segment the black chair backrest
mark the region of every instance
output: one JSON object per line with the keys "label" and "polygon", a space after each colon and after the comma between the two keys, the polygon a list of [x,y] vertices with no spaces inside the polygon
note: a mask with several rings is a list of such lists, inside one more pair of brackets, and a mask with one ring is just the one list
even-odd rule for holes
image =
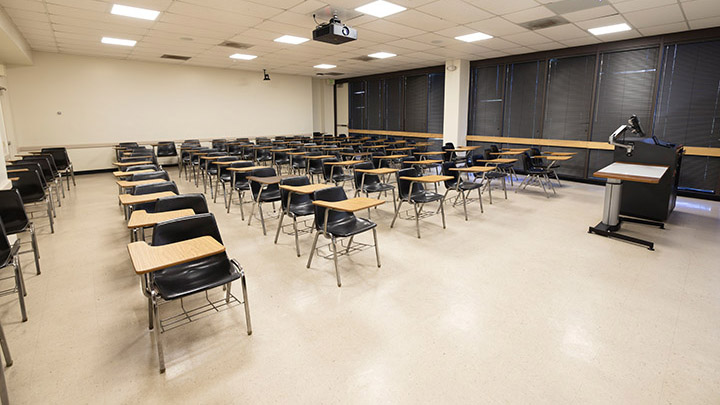
{"label": "black chair backrest", "polygon": [[541,153],[540,149],[536,147],[532,147],[531,149],[530,147],[530,152],[531,156],[534,156],[541,155]]}
{"label": "black chair backrest", "polygon": [[491,149],[484,149],[484,159],[486,160],[490,160],[494,159],[494,155],[491,155],[491,153],[493,153]]}
{"label": "black chair backrest", "polygon": [[64,170],[70,166],[70,160],[66,148],[62,147],[56,148],[42,148],[41,151],[44,155],[46,153],[52,155],[58,170]]}
{"label": "black chair backrest", "polygon": [[453,179],[443,181],[446,188],[454,188],[460,180],[460,172],[455,170],[450,170],[457,167],[455,162],[444,162],[442,165],[442,174],[446,176],[452,176]]}
{"label": "black chair backrest", "polygon": [[[38,173],[41,183],[42,187],[47,187],[47,180],[42,167],[40,163],[32,161],[26,161],[24,160],[19,162],[14,163],[12,166],[8,166],[8,170],[13,169],[27,168],[30,171]],[[10,177],[18,177],[14,175],[18,173],[13,173],[13,176],[7,176]]]}
{"label": "black chair backrest", "polygon": [[139,146],[137,142],[122,142],[118,144],[120,145],[118,146],[123,147],[127,147],[125,148],[132,147],[137,147]]}
{"label": "black chair backrest", "polygon": [[[354,165],[354,185],[356,189],[360,189],[362,185],[368,186],[366,185],[376,184],[380,182],[378,175],[360,172],[356,169],[366,170],[367,169],[374,169],[375,167],[372,162],[362,162]],[[365,176],[363,183],[363,175]]]}
{"label": "black chair backrest", "polygon": [[324,163],[332,162],[336,162],[340,161],[336,158],[327,158],[323,159],[314,159],[317,160],[321,160],[323,167],[323,176],[326,181],[331,181],[331,174],[336,175],[343,174],[342,166],[328,165]]}
{"label": "black chair backrest", "polygon": [[[213,165],[211,166],[216,166],[216,169],[219,170],[219,174],[222,175],[228,173],[228,168],[232,165]],[[239,160],[239,157],[235,156],[224,156],[219,158],[215,161],[222,162],[231,161],[235,161]]]}
{"label": "black chair backrest", "polygon": [[[401,177],[417,177],[417,171],[413,168],[407,168],[399,170],[396,174],[397,181],[398,187],[398,191],[400,198],[408,199],[410,193],[410,187],[411,181],[407,180],[401,179]],[[412,195],[418,192],[424,190],[423,184],[415,182],[413,186]]]}
{"label": "black chair backrest", "polygon": [[183,141],[183,144],[187,144],[200,145],[200,141],[197,139],[187,139]]}
{"label": "black chair backrest", "polygon": [[[308,159],[308,163],[307,164],[310,170],[316,171],[319,172],[323,170],[323,159]],[[312,152],[307,154],[309,155],[307,156],[320,156],[320,153],[316,152]]]}
{"label": "black chair backrest", "polygon": [[177,152],[176,147],[174,142],[168,141],[162,141],[158,142],[157,151],[157,156],[162,157],[173,156],[177,156]]}
{"label": "black chair backrest", "polygon": [[211,152],[204,156],[213,157],[228,156],[228,153],[226,152]]}
{"label": "black chair backrest", "polygon": [[0,240],[0,265],[7,265],[11,258],[11,254],[12,248],[9,242],[5,229],[4,224],[0,220],[0,233],[1,231]]}
{"label": "black chair backrest", "polygon": [[135,186],[131,194],[135,195],[139,195],[148,194],[167,191],[171,191],[177,194],[178,192],[177,186],[174,181],[167,181],[165,182]]}
{"label": "black chair backrest", "polygon": [[[310,184],[309,178],[305,176],[296,176],[282,179],[279,185],[302,186]],[[312,200],[309,194],[304,194],[294,193],[291,200],[291,204],[300,204],[305,203]],[[281,203],[283,210],[287,209],[289,191],[284,189],[280,188],[281,196]]]}
{"label": "black chair backrest", "polygon": [[162,222],[155,225],[153,229],[152,246],[159,246],[178,242],[204,236],[210,236],[216,239],[221,244],[222,240],[214,215],[211,213],[204,213]]}
{"label": "black chair backrest", "polygon": [[171,211],[190,208],[194,210],[195,214],[209,213],[207,202],[204,194],[200,193],[194,193],[192,194],[185,194],[159,198],[155,204],[155,212]]}
{"label": "black chair backrest", "polygon": [[130,172],[142,170],[146,170],[150,169],[156,171],[160,170],[159,169],[157,165],[151,164],[143,164],[141,165],[135,165],[126,167],[125,172]]}
{"label": "black chair backrest", "polygon": [[59,176],[58,171],[58,167],[56,164],[55,159],[53,155],[49,153],[40,153],[42,154],[38,154],[31,157],[25,157],[22,159],[29,158],[31,161],[33,157],[35,157],[46,158],[48,161],[55,177]]}
{"label": "black chair backrest", "polygon": [[532,169],[533,169],[532,159],[528,152],[527,151],[522,154],[522,157],[523,169],[527,172]]}
{"label": "black chair backrest", "polygon": [[30,203],[44,200],[46,195],[45,190],[38,171],[30,170],[28,171],[13,173],[13,177],[17,177],[18,181],[13,181],[13,188],[19,192],[24,203]]}
{"label": "black chair backrest", "polygon": [[[313,192],[313,200],[329,201],[333,202],[338,201],[342,201],[347,199],[347,195],[342,187],[330,187]],[[328,214],[328,224],[330,224],[345,220],[354,216],[354,214],[349,212],[343,212],[332,210]],[[317,230],[323,230],[325,212],[326,208],[316,205],[315,206],[315,224]]]}
{"label": "black chair backrest", "polygon": [[497,146],[493,144],[494,145],[490,145],[491,152],[494,153],[498,153],[499,151],[498,147]]}
{"label": "black chair backrest", "polygon": [[[239,185],[247,183],[247,178],[250,174],[250,172],[246,171],[244,172],[233,172],[235,175],[235,185]],[[254,165],[252,162],[246,161],[239,161],[230,164],[229,166],[235,168],[250,167]]]}
{"label": "black chair backrest", "polygon": [[55,177],[55,173],[53,172],[51,162],[50,164],[49,158],[45,157],[40,157],[33,156],[29,157],[23,157],[22,161],[29,162],[35,162],[39,164],[42,170],[44,176],[46,180],[51,180]]}
{"label": "black chair backrest", "polygon": [[224,149],[227,141],[223,139],[215,139],[213,140],[212,141],[212,146],[213,148]]}
{"label": "black chair backrest", "polygon": [[7,190],[0,190],[0,218],[4,224],[8,224],[8,228],[14,228],[12,229],[8,229],[8,232],[17,232],[26,228],[29,222],[24,206],[23,201],[18,190],[14,189],[9,189]]}
{"label": "black chair backrest", "polygon": [[165,170],[159,171],[140,173],[133,174],[130,178],[130,181],[138,181],[156,179],[162,179],[170,181],[169,175]]}
{"label": "black chair backrest", "polygon": [[[274,168],[268,167],[257,169],[251,171],[250,176],[255,177],[271,177],[276,176],[276,172]],[[250,182],[251,189],[253,197],[257,197],[258,194],[262,188],[263,185],[257,182]],[[266,187],[265,191],[274,191],[279,189],[279,184],[271,184]]]}
{"label": "black chair backrest", "polygon": [[122,163],[131,162],[139,162],[152,161],[152,158],[144,156],[137,156],[131,157],[133,156],[129,157],[122,157],[121,160]]}

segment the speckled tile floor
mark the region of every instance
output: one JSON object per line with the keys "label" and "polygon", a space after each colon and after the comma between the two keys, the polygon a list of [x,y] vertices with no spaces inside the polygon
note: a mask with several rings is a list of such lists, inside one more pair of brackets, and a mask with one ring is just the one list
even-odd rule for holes
{"label": "speckled tile floor", "polygon": [[[23,255],[29,321],[22,324],[15,296],[0,298],[0,317],[16,364],[5,370],[12,402],[18,404],[59,403],[457,403],[544,403],[705,404],[720,402],[720,267],[716,262],[720,236],[720,203],[681,198],[664,231],[629,223],[625,232],[656,241],[655,251],[586,233],[601,217],[603,187],[566,182],[550,200],[536,189],[510,194],[506,201],[496,192],[491,206],[485,198],[485,214],[474,204],[464,222],[461,207],[447,209],[447,229],[441,229],[439,216],[422,221],[423,239],[416,239],[413,221],[401,220],[391,230],[392,204],[379,207],[371,216],[378,223],[382,269],[377,269],[372,249],[340,260],[343,288],[336,287],[332,261],[317,258],[310,269],[304,268],[312,237],[301,236],[302,258],[296,257],[291,236],[282,234],[277,245],[272,243],[276,220],[268,220],[268,236],[263,237],[259,222],[241,222],[237,206],[227,215],[221,203],[211,204],[230,256],[238,259],[247,273],[254,334],[247,337],[242,307],[218,313],[164,334],[167,374],[159,374],[154,341],[147,327],[146,303],[126,252],[129,235],[117,203],[117,188],[111,173],[77,176],[78,184],[58,210],[56,233],[50,236],[46,220],[38,218],[43,274],[36,277],[30,255]],[[195,185],[179,179],[181,191],[196,192]],[[165,316],[177,308],[170,304],[161,310]]]}

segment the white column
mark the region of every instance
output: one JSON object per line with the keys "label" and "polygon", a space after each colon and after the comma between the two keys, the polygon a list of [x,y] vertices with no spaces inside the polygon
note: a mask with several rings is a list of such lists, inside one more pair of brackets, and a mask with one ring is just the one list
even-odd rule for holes
{"label": "white column", "polygon": [[444,114],[443,137],[444,143],[451,142],[456,146],[465,146],[466,142],[468,115],[469,94],[470,64],[468,60],[448,60],[445,65]]}

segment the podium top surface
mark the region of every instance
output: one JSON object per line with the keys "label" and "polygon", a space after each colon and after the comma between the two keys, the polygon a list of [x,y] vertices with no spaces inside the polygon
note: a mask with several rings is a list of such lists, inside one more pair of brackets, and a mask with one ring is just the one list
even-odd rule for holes
{"label": "podium top surface", "polygon": [[593,176],[602,178],[615,179],[638,182],[645,183],[657,184],[670,166],[652,165],[632,163],[615,162],[595,172]]}

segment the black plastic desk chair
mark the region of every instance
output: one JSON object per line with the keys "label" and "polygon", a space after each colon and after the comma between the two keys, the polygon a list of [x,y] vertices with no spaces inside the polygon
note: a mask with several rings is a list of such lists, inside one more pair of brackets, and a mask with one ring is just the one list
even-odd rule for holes
{"label": "black plastic desk chair", "polygon": [[392,222],[390,227],[393,228],[395,222],[399,214],[403,202],[407,202],[413,205],[415,213],[415,219],[418,239],[421,237],[420,232],[419,220],[422,209],[425,204],[438,201],[439,202],[442,219],[443,229],[446,229],[443,201],[444,203],[443,195],[425,189],[422,183],[401,179],[401,177],[417,177],[418,173],[414,168],[400,169],[396,174],[399,197],[399,202]]}
{"label": "black plastic desk chair", "polygon": [[[229,304],[232,299],[240,303],[231,293],[232,282],[240,278],[246,319],[247,334],[251,335],[252,331],[246,283],[244,271],[236,260],[228,258],[226,251],[211,256],[146,274],[143,278],[144,295],[148,296],[150,329],[154,329],[159,359],[160,372],[164,373],[165,367],[161,335],[163,327],[163,323],[159,316],[159,305],[163,301],[171,301],[183,298],[219,287],[225,287],[225,304]],[[161,222],[153,227],[152,246],[160,246],[204,236],[211,236],[222,244],[222,240],[214,216],[207,213]],[[209,306],[217,310],[218,303],[209,303]],[[186,311],[179,316],[189,317]],[[166,319],[172,322],[177,316]]]}
{"label": "black plastic desk chair", "polygon": [[[316,233],[312,246],[307,264],[308,269],[311,265],[316,248],[318,239],[320,235],[330,239],[333,252],[333,258],[338,287],[341,287],[341,278],[339,274],[337,263],[337,239],[342,238],[350,238],[346,250],[346,254],[349,253],[354,236],[372,229],[377,263],[378,268],[381,267],[377,238],[376,223],[367,219],[356,217],[354,213],[327,209],[315,204],[314,209]],[[342,187],[337,186],[319,190],[314,192],[313,199],[333,202],[347,200],[347,195]]]}
{"label": "black plastic desk chair", "polygon": [[157,148],[157,157],[173,157],[177,156],[177,152],[176,147],[174,142],[170,141],[159,141]]}
{"label": "black plastic desk chair", "polygon": [[[165,181],[165,182],[141,185],[134,187],[131,193],[133,195],[141,195],[169,191],[178,194],[177,184],[173,181]],[[155,212],[155,202],[150,202],[148,203],[135,204],[130,207],[131,211],[140,210],[144,210],[149,213]]]}
{"label": "black plastic desk chair", "polygon": [[[213,202],[216,202],[220,184],[222,183],[224,192],[223,195],[224,206],[227,206],[227,199],[225,191],[225,182],[229,183],[232,179],[232,173],[228,169],[231,165],[225,165],[211,164],[215,170],[214,174],[207,175],[211,182],[210,185],[210,191],[213,198]],[[215,162],[231,162],[238,161],[240,157],[234,156],[226,156],[219,157]],[[215,179],[215,188],[213,192],[212,177],[214,175]]]}
{"label": "black plastic desk chair", "polygon": [[328,165],[324,163],[333,162],[339,162],[339,159],[335,158],[326,158],[322,160],[323,168],[323,176],[326,183],[333,182],[336,187],[341,183],[344,187],[345,182],[348,181],[353,180],[353,176],[344,172],[343,166],[335,165]]}
{"label": "black plastic desk chair", "polygon": [[[227,213],[230,213],[230,209],[232,204],[233,191],[237,191],[240,205],[241,215],[241,220],[244,220],[244,216],[243,201],[245,192],[251,189],[247,177],[251,174],[248,172],[239,172],[231,171],[230,189],[228,190],[229,194],[227,201]],[[253,166],[253,163],[248,161],[233,162],[229,167],[236,168],[249,167]],[[225,195],[225,184],[223,181],[223,191]]]}
{"label": "black plastic desk chair", "polygon": [[73,165],[70,159],[66,147],[58,147],[56,148],[42,148],[41,151],[43,154],[47,153],[53,155],[54,160],[58,170],[64,173],[66,180],[68,191],[70,190],[70,180],[71,178],[74,186],[76,185],[75,181],[74,170]]}
{"label": "black plastic desk chair", "polygon": [[[36,268],[36,274],[41,274],[39,259],[40,259],[39,250],[34,225],[28,218],[22,199],[17,189],[0,190],[0,217],[5,227],[6,235],[18,235],[25,232],[29,233],[31,240],[31,246]],[[18,252],[19,254],[31,252],[29,250],[24,252]]]}
{"label": "black plastic desk chair", "polygon": [[0,296],[17,293],[23,322],[26,322],[28,318],[24,298],[27,294],[22,273],[21,264],[19,258],[20,242],[18,239],[14,244],[10,245],[4,226],[0,220],[0,270],[12,265],[14,272],[13,276],[3,277],[0,279],[5,279],[14,278],[14,286],[0,292]]}
{"label": "black plastic desk chair", "polygon": [[13,173],[13,177],[17,177],[18,181],[13,181],[13,188],[17,190],[22,198],[23,204],[28,205],[33,205],[37,203],[44,203],[47,208],[47,213],[49,220],[51,231],[51,233],[54,233],[54,217],[53,213],[54,209],[51,196],[43,186],[40,176],[41,174],[36,171],[28,170],[30,171]]}
{"label": "black plastic desk chair", "polygon": [[368,198],[370,193],[378,193],[378,199],[383,192],[391,191],[392,193],[394,208],[396,208],[396,203],[395,186],[388,183],[383,183],[378,175],[374,174],[360,172],[356,169],[367,170],[373,169],[376,167],[370,162],[364,162],[354,165],[354,176],[355,196],[356,198],[362,191]]}
{"label": "black plastic desk chair", "polygon": [[167,181],[171,181],[169,175],[166,171],[162,170],[160,171],[146,172],[133,174],[129,180],[132,181],[138,181],[156,179],[162,179]]}
{"label": "black plastic desk chair", "polygon": [[35,163],[39,164],[44,178],[50,192],[54,192],[57,200],[58,206],[62,206],[60,195],[60,191],[61,189],[64,196],[64,190],[61,183],[59,185],[59,179],[54,173],[50,158],[46,157],[34,157],[24,157],[21,162],[26,163]]}
{"label": "black plastic desk chair", "polygon": [[532,159],[528,152],[522,153],[523,168],[526,174],[526,175],[522,182],[515,190],[516,194],[520,189],[524,189],[531,183],[539,183],[548,199],[550,197],[545,183],[550,187],[554,194],[557,194],[549,177],[550,173],[546,168],[540,167],[536,167],[532,165]]}
{"label": "black plastic desk chair", "polygon": [[200,193],[193,193],[191,194],[184,194],[159,198],[155,204],[155,212],[162,212],[186,209],[192,209],[197,214],[209,213],[207,202],[204,194]]}
{"label": "black plastic desk chair", "polygon": [[308,156],[307,163],[307,170],[308,176],[313,183],[315,182],[314,177],[317,176],[318,178],[318,182],[320,182],[320,176],[324,174],[323,167],[323,159],[312,159],[308,157],[315,156],[321,156],[323,153],[315,151],[314,152],[310,152],[305,156]]}
{"label": "black plastic desk chair", "polygon": [[[249,227],[251,223],[255,206],[258,206],[263,231],[263,235],[266,235],[266,230],[262,208],[262,203],[272,202],[274,208],[274,203],[281,200],[279,184],[270,184],[266,185],[253,181],[249,181],[253,197],[253,203],[248,222]],[[273,177],[277,175],[275,169],[270,167],[257,169],[251,171],[250,177]]]}
{"label": "black plastic desk chair", "polygon": [[[443,197],[443,201],[447,196],[448,192],[452,190],[458,193],[458,197],[462,197],[465,220],[468,221],[467,210],[467,201],[469,193],[475,190],[478,192],[478,198],[481,209],[481,213],[484,213],[482,202],[482,197],[481,192],[483,187],[482,183],[471,182],[462,180],[460,172],[452,169],[457,167],[455,162],[444,162],[442,165],[442,175],[451,176],[454,178],[452,179],[444,181],[446,191]],[[457,202],[457,197],[455,201]]]}
{"label": "black plastic desk chair", "polygon": [[[297,218],[314,214],[314,208],[310,194],[305,194],[293,193],[287,190],[280,188],[282,212],[279,220],[274,243],[277,244],[278,239],[282,226],[285,215],[289,216],[293,221],[293,226],[296,249],[297,256],[300,257],[300,253],[298,237]],[[281,179],[280,185],[299,186],[309,185],[311,181],[305,176],[299,176]]]}
{"label": "black plastic desk chair", "polygon": [[120,171],[130,172],[143,170],[147,170],[160,171],[160,169],[157,165],[151,164],[142,164],[140,165],[127,166],[125,169]]}

